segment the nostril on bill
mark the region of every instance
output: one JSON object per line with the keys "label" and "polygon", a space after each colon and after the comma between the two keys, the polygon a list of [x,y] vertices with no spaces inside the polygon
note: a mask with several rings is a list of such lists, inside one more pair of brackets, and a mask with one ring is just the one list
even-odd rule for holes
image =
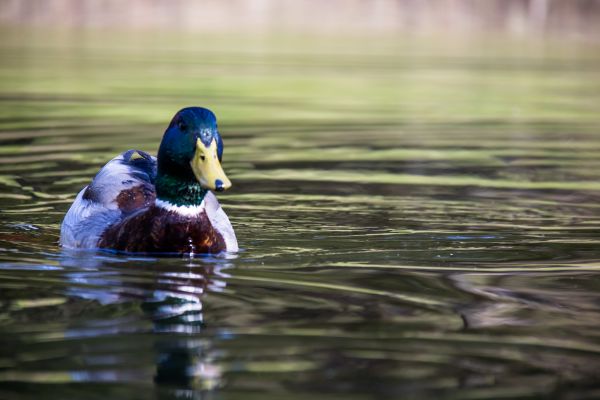
{"label": "nostril on bill", "polygon": [[215,181],[215,185],[216,191],[220,192],[224,190],[223,183],[220,179],[216,179]]}

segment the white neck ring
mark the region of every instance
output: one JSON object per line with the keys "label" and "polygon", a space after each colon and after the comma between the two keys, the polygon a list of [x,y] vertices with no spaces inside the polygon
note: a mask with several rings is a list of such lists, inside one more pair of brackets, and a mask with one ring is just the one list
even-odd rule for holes
{"label": "white neck ring", "polygon": [[203,200],[200,205],[193,206],[189,206],[183,205],[181,206],[175,205],[167,201],[161,200],[157,198],[155,202],[156,207],[163,209],[167,211],[176,213],[180,215],[190,217],[197,216],[204,211],[205,207],[205,201]]}

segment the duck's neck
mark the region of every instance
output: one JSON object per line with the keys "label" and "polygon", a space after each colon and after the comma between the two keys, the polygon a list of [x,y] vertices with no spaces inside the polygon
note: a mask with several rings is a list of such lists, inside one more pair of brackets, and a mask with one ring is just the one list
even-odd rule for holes
{"label": "duck's neck", "polygon": [[172,175],[165,173],[158,172],[155,183],[157,199],[170,203],[176,206],[200,206],[207,192],[207,189],[203,189],[200,185],[197,180]]}

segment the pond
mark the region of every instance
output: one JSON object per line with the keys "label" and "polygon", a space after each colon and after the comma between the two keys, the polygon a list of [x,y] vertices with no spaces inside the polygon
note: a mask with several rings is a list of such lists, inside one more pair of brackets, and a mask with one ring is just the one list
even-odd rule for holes
{"label": "pond", "polygon": [[[600,48],[596,45],[555,40],[524,42],[505,38],[315,37],[270,34],[242,36],[3,29],[0,42],[0,398],[45,399],[167,398],[200,399],[526,398],[530,397],[593,398],[600,396]],[[179,108],[191,105],[208,107],[216,113],[225,145],[224,166],[234,188],[218,196],[236,231],[242,251],[227,256],[174,258],[63,251],[58,247],[59,224],[77,192],[115,155],[132,147],[155,153],[168,121]]]}

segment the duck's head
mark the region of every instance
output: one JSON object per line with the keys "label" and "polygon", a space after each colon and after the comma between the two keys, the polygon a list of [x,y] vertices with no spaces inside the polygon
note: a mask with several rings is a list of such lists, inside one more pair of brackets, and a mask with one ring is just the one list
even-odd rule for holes
{"label": "duck's head", "polygon": [[209,110],[199,107],[188,107],[179,111],[173,118],[164,134],[158,153],[158,174],[164,174],[184,180],[197,180],[203,189],[222,191],[231,187],[231,183],[225,174],[221,165],[223,150],[223,143],[217,128],[216,116]]}

